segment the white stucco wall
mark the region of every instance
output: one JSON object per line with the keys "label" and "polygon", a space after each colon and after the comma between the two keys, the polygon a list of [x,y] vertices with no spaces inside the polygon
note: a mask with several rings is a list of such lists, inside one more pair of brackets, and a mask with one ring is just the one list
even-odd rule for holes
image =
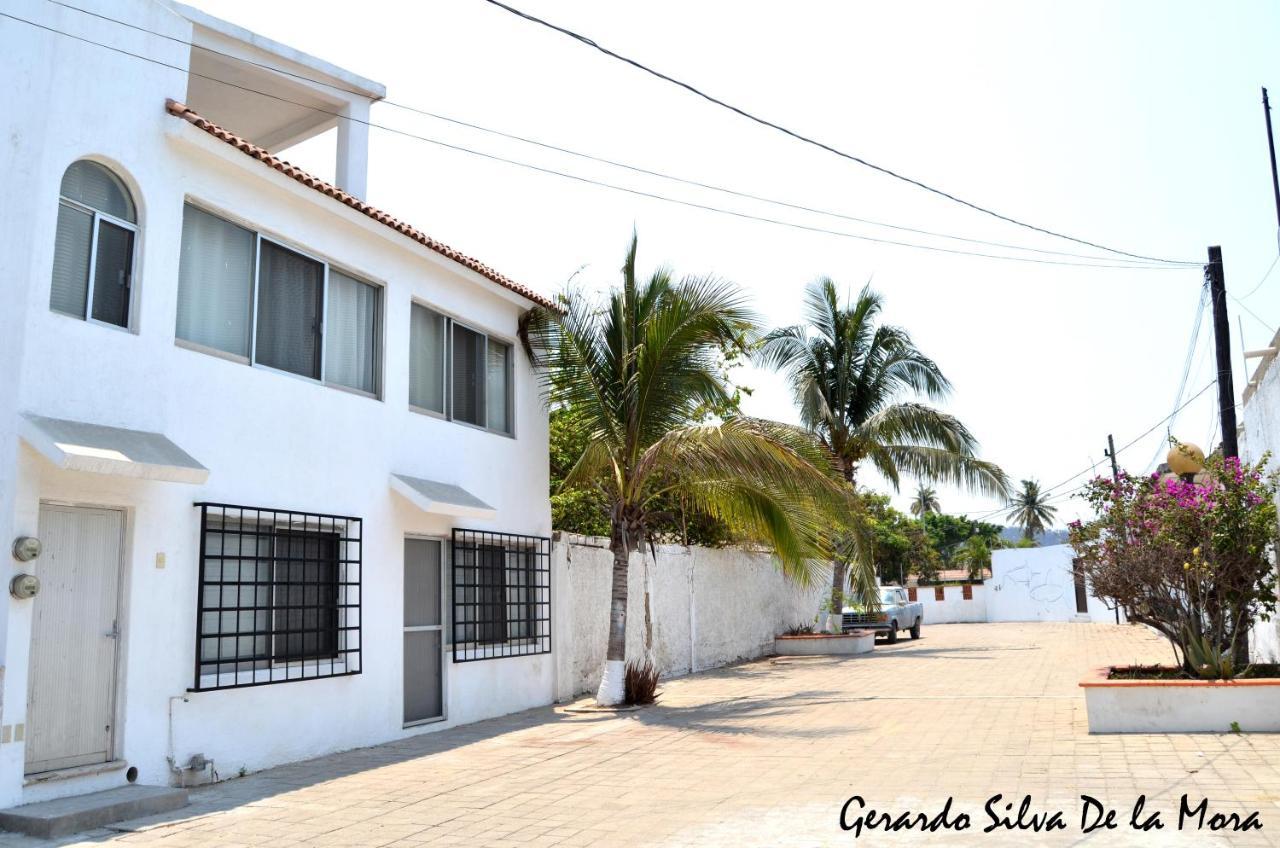
{"label": "white stucco wall", "polygon": [[[1255,372],[1258,385],[1245,393],[1245,398],[1240,415],[1242,427],[1239,436],[1239,448],[1242,458],[1249,462],[1258,462],[1268,451],[1272,456],[1271,467],[1275,469],[1280,458],[1280,368],[1273,359],[1261,361],[1257,370],[1261,372],[1260,379]],[[1256,621],[1250,632],[1251,655],[1253,660],[1261,662],[1280,662],[1280,617],[1273,617],[1271,621]]]}
{"label": "white stucco wall", "polygon": [[[1065,621],[1078,620],[1072,565],[1074,551],[1068,544],[1043,547],[1003,549],[992,552],[992,578],[984,584],[988,588],[987,605],[989,621]],[[1087,600],[1088,618],[1095,622],[1115,622],[1115,613],[1089,591]]]}
{"label": "white stucco wall", "polygon": [[[555,664],[550,655],[446,665],[447,723],[402,730],[402,545],[406,534],[447,536],[454,526],[549,536],[547,416],[528,362],[516,347],[513,439],[413,412],[408,409],[407,351],[410,302],[416,299],[510,342],[529,302],[165,113],[165,98],[184,99],[186,74],[0,18],[0,166],[7,198],[0,230],[0,367],[0,542],[6,550],[15,534],[36,534],[41,500],[127,509],[122,592],[116,752],[148,783],[167,783],[170,698],[174,755],[180,763],[197,751],[214,760],[221,775],[422,732],[552,702]],[[364,520],[362,670],[359,676],[185,695],[192,681],[199,532],[195,500],[360,516]],[[176,289],[183,203],[188,198],[384,286],[383,400],[376,400],[175,346]],[[62,316],[48,309],[59,183],[66,166],[84,156],[102,160],[127,182],[139,210],[132,329],[127,331]],[[15,437],[15,421],[20,412],[163,433],[211,470],[207,483],[198,487],[58,470]],[[187,47],[35,0],[19,0],[13,13],[185,68]],[[31,601],[0,601],[0,659],[4,666],[2,725],[25,724]],[[392,472],[458,484],[496,508],[497,518],[485,522],[424,514],[388,490]],[[23,744],[0,744],[0,806],[120,784],[123,772],[23,789]],[[86,1],[85,6],[182,40],[191,39],[190,24],[151,0]],[[21,569],[8,555],[6,580]]]}
{"label": "white stucco wall", "polygon": [[[630,565],[627,646],[628,658],[651,656],[663,677],[677,676],[771,653],[775,636],[795,625],[813,623],[822,589],[800,587],[785,579],[772,555],[734,548],[716,549],[663,545],[653,554],[633,554]],[[556,650],[558,699],[566,700],[597,687],[606,649],[612,560],[605,538],[567,537],[553,548],[553,574],[560,606],[556,633],[563,633]],[[650,628],[646,627],[645,598],[647,585]]]}
{"label": "white stucco wall", "polygon": [[970,586],[972,598],[967,599],[963,598],[964,587],[957,585],[942,586],[944,598],[941,602],[936,599],[936,586],[921,586],[916,588],[917,599],[923,606],[923,624],[969,623],[986,621],[988,616],[987,605],[988,588],[986,584],[975,584]]}

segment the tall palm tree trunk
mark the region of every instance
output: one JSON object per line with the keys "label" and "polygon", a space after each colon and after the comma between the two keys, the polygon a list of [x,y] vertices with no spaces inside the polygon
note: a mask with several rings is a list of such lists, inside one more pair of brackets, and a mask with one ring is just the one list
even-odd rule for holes
{"label": "tall palm tree trunk", "polygon": [[626,628],[629,595],[629,555],[637,547],[639,524],[625,507],[617,506],[612,517],[610,547],[613,557],[608,639],[603,673],[596,697],[597,704],[609,707],[623,702],[625,695]]}
{"label": "tall palm tree trunk", "polygon": [[[848,565],[842,556],[831,560],[832,572],[832,584],[830,598],[830,614],[835,617],[837,629],[841,627],[843,619],[844,591],[848,576]],[[848,484],[851,490],[855,490],[855,470],[853,464],[843,457],[839,457],[838,462],[839,471]]]}
{"label": "tall palm tree trunk", "polygon": [[629,550],[616,524],[611,536],[610,548],[613,558],[608,639],[604,668],[596,698],[598,705],[608,706],[620,703],[624,700],[626,625],[628,598]]}
{"label": "tall palm tree trunk", "polygon": [[832,560],[832,571],[833,575],[830,602],[831,614],[839,622],[842,617],[844,589],[847,578],[847,566],[842,560]]}

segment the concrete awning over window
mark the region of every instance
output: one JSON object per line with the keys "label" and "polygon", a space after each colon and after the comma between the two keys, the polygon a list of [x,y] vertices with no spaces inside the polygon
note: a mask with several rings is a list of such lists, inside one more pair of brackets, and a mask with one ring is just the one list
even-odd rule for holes
{"label": "concrete awning over window", "polygon": [[391,489],[426,513],[488,519],[495,518],[497,510],[459,486],[400,474],[392,474],[390,482]]}
{"label": "concrete awning over window", "polygon": [[20,416],[19,431],[23,440],[59,468],[64,469],[162,481],[196,484],[204,483],[210,474],[206,468],[162,434],[47,417],[27,413]]}

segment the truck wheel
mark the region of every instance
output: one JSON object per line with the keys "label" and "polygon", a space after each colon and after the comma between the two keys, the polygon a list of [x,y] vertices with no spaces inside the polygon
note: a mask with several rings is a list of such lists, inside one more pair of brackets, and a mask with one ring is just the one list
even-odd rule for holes
{"label": "truck wheel", "polygon": [[887,644],[895,644],[898,640],[898,631],[897,622],[892,622],[886,637]]}
{"label": "truck wheel", "polygon": [[921,634],[921,621],[918,617],[910,629],[910,638],[913,640],[919,639]]}

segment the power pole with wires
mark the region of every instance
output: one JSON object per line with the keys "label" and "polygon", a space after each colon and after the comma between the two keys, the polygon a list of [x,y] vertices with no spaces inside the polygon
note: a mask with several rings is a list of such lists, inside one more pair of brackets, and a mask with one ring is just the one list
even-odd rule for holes
{"label": "power pole with wires", "polygon": [[1118,482],[1119,472],[1114,443],[1112,434],[1108,434],[1108,448],[1104,451],[1104,455],[1110,459],[1113,476],[1113,482]]}
{"label": "power pole with wires", "polygon": [[[1213,311],[1213,320],[1216,354],[1219,413],[1224,457],[1238,457],[1237,431],[1232,370],[1230,360],[1230,348],[1229,325],[1226,304],[1225,277],[1220,246],[1209,246],[1208,251],[1208,262],[1205,266],[1205,275]],[[1213,446],[1205,446],[1211,451]]]}
{"label": "power pole with wires", "polygon": [[[1277,165],[1271,118],[1271,112],[1267,89],[1262,87],[1262,100],[1264,107],[1264,116],[1267,130],[1268,146],[1272,176],[1273,192],[1276,208],[1278,225],[1280,225],[1280,178],[1277,174]],[[1277,231],[1278,245],[1280,247],[1280,227]]]}

